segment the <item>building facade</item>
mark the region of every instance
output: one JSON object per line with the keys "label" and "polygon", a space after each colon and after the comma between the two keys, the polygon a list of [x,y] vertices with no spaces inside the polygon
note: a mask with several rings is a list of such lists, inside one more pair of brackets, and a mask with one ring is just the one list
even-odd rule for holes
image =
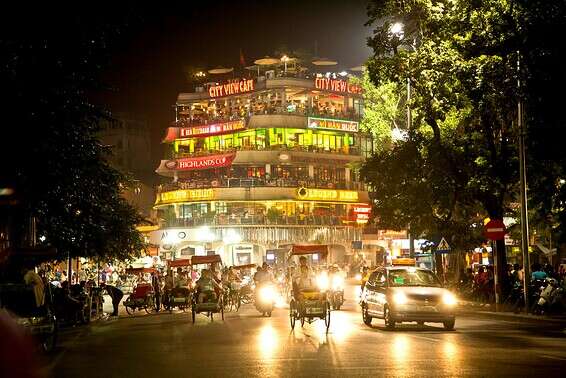
{"label": "building facade", "polygon": [[293,245],[316,244],[327,246],[330,252],[329,259],[333,262],[342,262],[352,253],[353,241],[361,241],[363,225],[369,217],[369,200],[366,188],[359,178],[359,168],[365,157],[372,153],[372,137],[358,129],[363,107],[361,88],[338,76],[306,75],[286,75],[261,76],[253,79],[236,79],[222,83],[210,83],[191,93],[179,93],[176,106],[176,119],[167,130],[164,140],[168,151],[166,159],[162,160],[156,172],[167,179],[158,189],[155,205],[161,220],[161,229],[153,233],[151,242],[160,245],[160,255],[168,259],[215,253],[220,254],[227,265],[281,261],[284,252]]}

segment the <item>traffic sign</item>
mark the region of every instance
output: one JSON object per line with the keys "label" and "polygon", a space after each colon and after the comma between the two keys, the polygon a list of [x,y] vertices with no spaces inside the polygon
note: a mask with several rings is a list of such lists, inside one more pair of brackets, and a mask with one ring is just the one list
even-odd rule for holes
{"label": "traffic sign", "polygon": [[485,235],[487,239],[494,240],[504,240],[506,232],[506,228],[502,220],[497,219],[493,219],[488,222],[485,226]]}
{"label": "traffic sign", "polygon": [[446,253],[450,252],[451,249],[449,245],[444,237],[442,237],[442,238],[438,245],[437,244],[436,252],[439,253]]}

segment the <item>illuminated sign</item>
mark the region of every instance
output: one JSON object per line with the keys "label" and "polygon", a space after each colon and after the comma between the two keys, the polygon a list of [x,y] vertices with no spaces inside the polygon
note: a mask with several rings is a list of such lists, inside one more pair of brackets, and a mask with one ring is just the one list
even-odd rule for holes
{"label": "illuminated sign", "polygon": [[183,128],[179,128],[179,134],[180,138],[192,137],[199,136],[206,136],[217,135],[245,129],[246,126],[244,120],[238,120],[236,121],[207,125]]}
{"label": "illuminated sign", "polygon": [[213,98],[226,96],[249,92],[254,90],[254,83],[253,79],[243,79],[243,80],[231,82],[209,87],[209,96]]}
{"label": "illuminated sign", "polygon": [[297,198],[301,200],[309,200],[332,201],[353,202],[358,200],[358,192],[354,191],[337,190],[329,189],[316,189],[306,188],[302,187],[297,190]]}
{"label": "illuminated sign", "polygon": [[354,206],[352,210],[354,221],[358,224],[365,224],[370,220],[371,206],[360,205],[358,206]]}
{"label": "illuminated sign", "polygon": [[179,202],[188,201],[210,200],[214,198],[214,190],[211,188],[207,188],[203,189],[191,189],[171,191],[160,193],[157,196],[156,205]]}
{"label": "illuminated sign", "polygon": [[321,90],[327,90],[337,92],[347,93],[354,94],[361,94],[362,90],[361,86],[352,84],[347,81],[339,79],[333,79],[322,77],[316,77],[315,80],[315,88]]}
{"label": "illuminated sign", "polygon": [[214,168],[218,168],[223,167],[230,166],[235,158],[236,153],[229,153],[231,154],[214,155],[192,158],[186,158],[174,160],[170,160],[165,163],[165,167],[170,170],[196,170]]}
{"label": "illuminated sign", "polygon": [[351,132],[359,132],[359,126],[358,122],[352,121],[342,120],[328,119],[326,118],[308,117],[308,127],[314,129],[324,129],[344,131]]}
{"label": "illuminated sign", "polygon": [[222,123],[218,123],[206,125],[201,125],[189,127],[169,127],[166,135],[164,139],[165,142],[172,142],[180,138],[203,137],[225,134],[245,129],[246,125],[244,120],[239,120],[235,121],[231,121]]}

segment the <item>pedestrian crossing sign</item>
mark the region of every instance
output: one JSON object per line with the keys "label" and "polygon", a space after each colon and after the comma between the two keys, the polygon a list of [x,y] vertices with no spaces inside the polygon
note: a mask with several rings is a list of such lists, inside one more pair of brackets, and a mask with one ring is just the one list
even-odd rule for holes
{"label": "pedestrian crossing sign", "polygon": [[446,253],[450,251],[451,249],[444,237],[442,237],[442,238],[438,245],[437,246],[436,251],[439,253]]}

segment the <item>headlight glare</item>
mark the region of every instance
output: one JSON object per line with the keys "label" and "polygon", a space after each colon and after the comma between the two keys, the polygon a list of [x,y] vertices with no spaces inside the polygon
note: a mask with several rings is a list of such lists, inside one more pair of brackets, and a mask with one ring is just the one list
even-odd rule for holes
{"label": "headlight glare", "polygon": [[457,299],[454,295],[450,293],[446,293],[443,297],[443,303],[446,305],[453,306],[457,304],[458,303]]}
{"label": "headlight glare", "polygon": [[395,293],[393,297],[393,302],[396,304],[406,304],[408,301],[408,299],[406,295],[402,292],[397,292],[399,293]]}

